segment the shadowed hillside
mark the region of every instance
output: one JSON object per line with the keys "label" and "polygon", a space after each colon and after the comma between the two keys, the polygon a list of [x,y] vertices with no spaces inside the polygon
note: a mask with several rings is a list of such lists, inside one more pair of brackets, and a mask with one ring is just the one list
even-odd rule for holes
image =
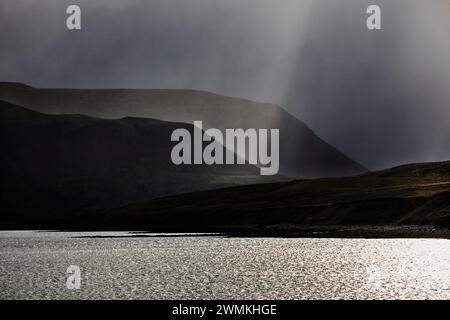
{"label": "shadowed hillside", "polygon": [[84,114],[104,118],[143,117],[176,122],[180,122],[192,124],[194,120],[203,120],[204,130],[211,127],[221,129],[231,128],[280,129],[280,174],[293,177],[304,178],[339,176],[347,176],[367,172],[365,168],[322,140],[304,124],[276,105],[223,96],[206,92],[187,90],[84,90],[60,89],[38,89],[15,83],[0,83],[0,99],[38,111],[53,114]]}
{"label": "shadowed hillside", "polygon": [[279,177],[263,177],[259,175],[259,168],[249,165],[215,165],[177,166],[172,164],[170,157],[172,147],[175,143],[170,140],[172,131],[177,128],[185,128],[193,133],[193,127],[187,124],[173,123],[150,119],[134,118],[129,117],[116,120],[108,120],[79,115],[48,115],[0,101],[1,149],[1,197],[2,227],[12,223],[19,228],[28,221],[52,219],[70,219],[74,213],[115,207],[166,195],[230,186],[276,181],[281,181]]}
{"label": "shadowed hillside", "polygon": [[[255,230],[290,229],[300,227],[369,225],[374,226],[432,225],[450,228],[450,162],[413,164],[357,176],[285,182],[279,177],[259,177],[259,169],[253,166],[174,166],[169,159],[173,142],[169,140],[173,129],[183,127],[192,132],[192,125],[137,118],[109,120],[79,115],[47,115],[1,101],[1,122],[2,228],[132,229],[140,230],[189,231],[228,231],[237,229]],[[221,187],[217,190],[199,191]]]}
{"label": "shadowed hillside", "polygon": [[129,225],[138,224],[150,230],[159,228],[165,230],[212,230],[221,228],[225,230],[236,227],[269,228],[291,226],[354,226],[367,225],[378,226],[433,225],[441,227],[450,227],[450,161],[439,163],[430,163],[406,165],[383,171],[352,177],[297,181],[238,187],[194,193],[154,200],[104,212],[98,216],[102,223],[118,226],[122,223]]}

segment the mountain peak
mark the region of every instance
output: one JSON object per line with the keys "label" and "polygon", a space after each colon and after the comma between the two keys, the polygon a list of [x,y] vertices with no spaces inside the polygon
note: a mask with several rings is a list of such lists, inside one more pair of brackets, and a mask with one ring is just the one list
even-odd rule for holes
{"label": "mountain peak", "polygon": [[[280,129],[280,175],[298,178],[310,178],[353,175],[366,172],[367,169],[321,139],[304,123],[276,105],[199,91],[187,90],[139,90],[123,89],[119,90],[43,89],[10,89],[0,85],[0,99],[48,114],[82,114],[100,118],[113,119],[120,119],[128,117],[149,118],[176,123],[191,124],[195,121],[202,121],[205,129],[214,128],[221,130],[236,128],[249,129]],[[10,88],[19,88],[15,85]]]}

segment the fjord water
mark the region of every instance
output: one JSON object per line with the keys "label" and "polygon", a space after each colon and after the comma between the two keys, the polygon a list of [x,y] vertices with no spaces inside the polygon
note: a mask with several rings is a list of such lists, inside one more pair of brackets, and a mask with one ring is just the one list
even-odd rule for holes
{"label": "fjord water", "polygon": [[[0,235],[0,299],[338,299],[450,299],[450,241],[433,239],[335,239],[231,238],[218,236],[138,237],[123,237],[131,234],[122,232],[58,232],[2,231]],[[69,290],[66,286],[68,265],[78,265],[81,269],[81,289]]]}

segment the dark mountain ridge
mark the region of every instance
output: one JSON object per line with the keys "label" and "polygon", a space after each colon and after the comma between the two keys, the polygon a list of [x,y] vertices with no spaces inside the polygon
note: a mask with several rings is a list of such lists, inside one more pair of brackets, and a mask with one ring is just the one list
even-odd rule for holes
{"label": "dark mountain ridge", "polygon": [[118,229],[181,231],[227,231],[239,229],[254,230],[271,230],[279,228],[307,228],[362,225],[381,226],[432,225],[438,227],[450,227],[450,162],[412,164],[350,177],[287,181],[281,177],[260,177],[258,168],[250,165],[204,166],[175,166],[170,162],[171,132],[176,128],[185,128],[192,133],[192,125],[141,118],[103,119],[82,115],[48,115],[0,101],[1,139],[1,205],[2,213],[1,228],[66,229],[101,230]]}
{"label": "dark mountain ridge", "polygon": [[215,128],[222,130],[229,128],[280,129],[280,175],[301,178],[311,178],[335,176],[345,176],[363,173],[366,169],[332,146],[323,141],[310,129],[303,123],[276,105],[229,97],[202,91],[188,90],[164,90],[160,89],[146,90],[129,89],[99,90],[55,89],[45,89],[33,88],[22,84],[6,83],[0,83],[0,99],[38,111],[50,114],[83,114],[103,118],[141,117],[192,124],[196,119],[203,122],[204,129]]}
{"label": "dark mountain ridge", "polygon": [[4,225],[11,221],[24,221],[59,216],[67,218],[76,213],[104,208],[110,208],[162,196],[221,187],[276,181],[282,180],[280,176],[268,177],[259,176],[259,168],[249,165],[213,165],[177,166],[172,163],[170,157],[172,147],[176,142],[170,141],[171,133],[178,128],[184,128],[193,134],[193,127],[187,124],[140,118],[104,119],[81,115],[48,115],[0,101],[1,146],[1,195],[2,221]]}

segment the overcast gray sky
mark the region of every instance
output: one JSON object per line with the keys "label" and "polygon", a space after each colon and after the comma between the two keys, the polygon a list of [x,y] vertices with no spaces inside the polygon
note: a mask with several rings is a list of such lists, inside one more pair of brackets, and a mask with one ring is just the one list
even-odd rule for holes
{"label": "overcast gray sky", "polygon": [[[39,87],[113,88],[192,88],[275,103],[280,105],[306,123],[324,139],[372,169],[410,162],[450,159],[450,0],[313,0],[88,0],[84,1],[50,0],[1,0],[0,8],[0,81],[18,81]],[[82,31],[68,31],[65,26],[66,7],[70,4],[79,4],[82,10]],[[366,9],[369,4],[379,4],[382,10],[382,31],[369,31],[366,27]]]}

